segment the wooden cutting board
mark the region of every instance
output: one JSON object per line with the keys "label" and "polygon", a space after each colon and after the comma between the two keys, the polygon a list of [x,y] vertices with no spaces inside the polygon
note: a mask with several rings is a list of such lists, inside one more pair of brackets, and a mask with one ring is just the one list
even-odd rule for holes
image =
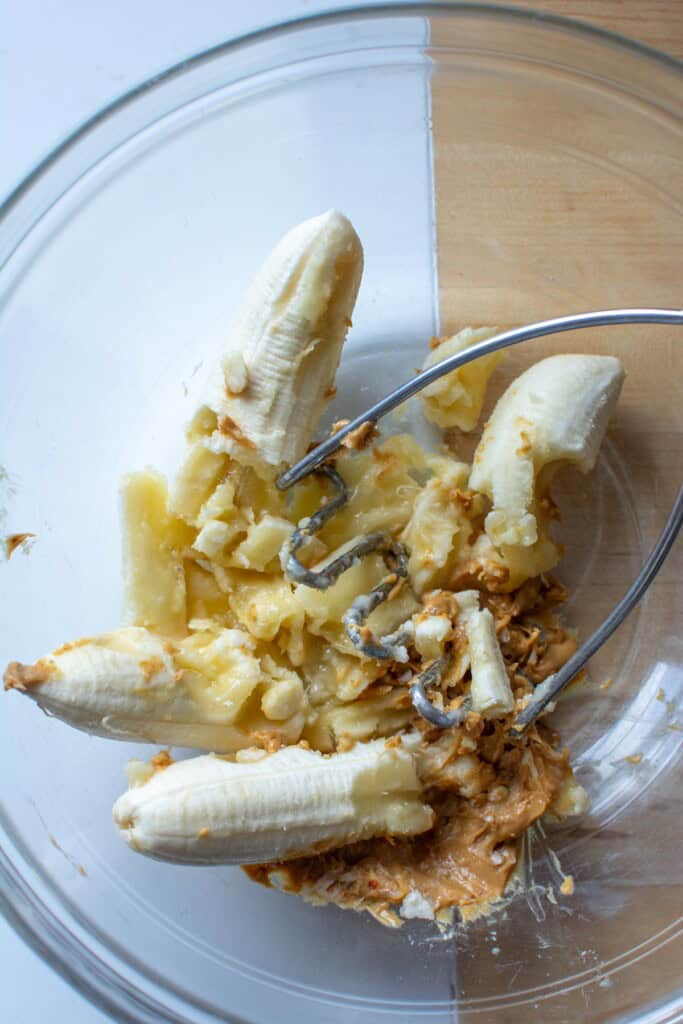
{"label": "wooden cutting board", "polygon": [[533,5],[536,9],[563,16],[576,18],[626,36],[666,52],[678,58],[683,58],[683,0],[540,0]]}
{"label": "wooden cutting board", "polygon": [[[501,325],[525,322],[571,310],[635,305],[680,306],[683,277],[683,137],[680,123],[683,100],[682,78],[644,57],[632,56],[598,38],[575,43],[539,20],[518,33],[515,21],[492,21],[483,35],[480,20],[434,21],[431,41],[437,53],[440,43],[454,48],[452,60],[443,50],[431,84],[437,234],[442,330],[483,322]],[[539,0],[535,10],[574,16],[683,55],[683,0]]]}

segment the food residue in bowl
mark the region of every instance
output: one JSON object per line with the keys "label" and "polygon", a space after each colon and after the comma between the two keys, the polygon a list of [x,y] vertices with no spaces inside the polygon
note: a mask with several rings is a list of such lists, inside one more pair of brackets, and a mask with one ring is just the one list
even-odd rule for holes
{"label": "food residue in bowl", "polygon": [[30,542],[36,539],[36,534],[29,532],[19,532],[8,535],[4,540],[6,559],[9,560],[17,549],[22,548],[27,554],[31,547]]}

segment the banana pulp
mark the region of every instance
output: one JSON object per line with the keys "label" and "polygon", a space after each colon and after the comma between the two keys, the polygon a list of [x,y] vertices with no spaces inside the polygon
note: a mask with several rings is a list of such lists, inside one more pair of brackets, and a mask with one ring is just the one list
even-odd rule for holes
{"label": "banana pulp", "polygon": [[[367,619],[376,636],[402,628],[405,659],[381,662],[361,655],[345,633],[341,619],[358,595],[367,594],[387,572],[379,553],[356,562],[325,591],[289,581],[283,570],[291,533],[327,499],[325,480],[313,475],[285,496],[274,485],[280,469],[303,455],[328,398],[360,284],[363,259],[361,244],[349,220],[333,210],[296,227],[277,245],[252,283],[227,339],[225,355],[188,430],[188,448],[172,485],[152,471],[127,476],[123,486],[128,625],[65,645],[32,664],[12,663],[5,672],[5,688],[20,690],[51,714],[96,735],[190,748],[207,753],[176,762],[167,754],[130,766],[130,788],[114,805],[115,826],[132,849],[160,859],[196,864],[248,864],[251,877],[320,901],[366,910],[388,925],[403,917],[427,916],[500,897],[516,861],[519,836],[540,815],[582,813],[586,799],[553,735],[539,724],[522,741],[508,736],[511,719],[538,685],[572,655],[576,641],[555,614],[567,593],[548,575],[561,551],[550,533],[548,489],[552,472],[564,461],[587,473],[593,466],[624,376],[618,360],[608,356],[555,356],[537,363],[506,390],[483,431],[471,466],[446,453],[427,452],[406,434],[340,452],[334,459],[351,498],[298,553],[308,567],[321,566],[361,535],[385,532],[408,548],[408,576]],[[475,429],[498,355],[471,363],[426,389],[423,399],[427,417],[444,428]],[[465,705],[462,724],[444,732],[417,717],[410,700],[410,680],[436,662],[444,665],[428,696],[445,711]],[[427,364],[479,341],[490,329],[468,329],[432,349]]]}

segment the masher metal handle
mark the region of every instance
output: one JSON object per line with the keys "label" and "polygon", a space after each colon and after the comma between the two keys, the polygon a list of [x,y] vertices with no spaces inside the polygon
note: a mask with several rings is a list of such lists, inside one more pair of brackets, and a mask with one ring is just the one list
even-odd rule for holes
{"label": "masher metal handle", "polygon": [[679,490],[676,500],[662,532],[634,582],[604,621],[590,637],[560,669],[538,686],[530,702],[513,720],[512,731],[521,734],[540,715],[612,635],[638,603],[655,578],[675,541],[683,523],[683,485]]}
{"label": "masher metal handle", "polygon": [[379,401],[319,444],[291,468],[282,473],[276,482],[279,489],[285,490],[308,475],[327,458],[337,451],[346,437],[365,423],[378,421],[395,408],[446,374],[484,355],[539,337],[585,328],[630,323],[683,324],[683,310],[632,308],[581,313],[542,321],[503,332],[459,352],[426,369]]}

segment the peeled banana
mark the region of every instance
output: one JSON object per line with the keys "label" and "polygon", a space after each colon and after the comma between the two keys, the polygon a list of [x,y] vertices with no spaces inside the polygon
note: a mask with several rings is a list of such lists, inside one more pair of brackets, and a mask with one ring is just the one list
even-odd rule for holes
{"label": "peeled banana", "polygon": [[269,755],[258,752],[259,760],[230,761],[209,754],[169,765],[121,796],[113,808],[114,819],[123,839],[134,849],[155,858],[188,864],[243,864],[282,860],[379,835],[407,836],[424,832],[432,826],[435,813],[423,802],[413,753],[400,743],[379,740],[357,744],[351,751],[327,756],[294,745]]}
{"label": "peeled banana", "polygon": [[[128,479],[124,494],[128,523],[128,592],[134,621],[154,628],[129,628],[68,644],[32,667],[13,662],[5,674],[5,686],[24,690],[49,713],[94,734],[230,752],[249,744],[249,733],[234,725],[238,710],[263,677],[257,660],[248,651],[249,634],[224,629],[212,644],[215,656],[199,664],[191,640],[166,641],[156,632],[177,638],[187,633],[182,550],[194,542],[185,525],[196,521],[202,504],[219,484],[224,468],[222,451],[253,451],[259,462],[275,466],[298,459],[304,452],[332,386],[359,287],[363,264],[362,244],[348,219],[334,210],[295,226],[277,245],[250,286],[230,336],[228,350],[210,386],[207,401],[197,414],[195,426],[218,422],[210,437],[201,429],[180,472],[169,516],[164,479],[144,473]],[[272,687],[264,693],[262,723],[286,742],[296,742],[303,726],[303,715],[294,712],[284,725],[278,718],[281,699]],[[274,556],[280,548],[288,523],[270,516],[258,523],[262,534],[269,523],[278,527]],[[204,528],[194,543],[200,553],[214,540]],[[212,522],[212,528],[230,529],[224,522]]]}
{"label": "peeled banana", "polygon": [[[205,637],[192,636],[176,644],[161,638],[144,628],[128,627],[94,638],[86,638],[64,646],[31,666],[13,662],[4,673],[5,688],[23,690],[45,711],[91,734],[126,740],[138,740],[228,753],[250,745],[250,733],[234,721],[250,694],[267,680],[257,659],[251,652],[249,635],[239,630],[221,630],[204,644]],[[278,703],[284,683],[271,681],[262,700],[268,712],[274,704],[274,721],[266,721],[269,730],[287,742],[297,741],[304,719],[291,708],[292,716],[285,724],[278,721]]]}
{"label": "peeled banana", "polygon": [[268,465],[292,464],[304,454],[326,401],[333,393],[334,378],[355,303],[363,267],[363,253],[360,241],[348,218],[333,210],[299,224],[281,239],[251,283],[230,334],[228,351],[210,384],[206,404],[218,416],[218,427],[211,440],[212,447],[238,456],[251,449]]}
{"label": "peeled banana", "polygon": [[585,473],[593,468],[610,417],[618,399],[624,377],[622,365],[616,357],[566,354],[553,356],[536,363],[512,383],[498,402],[485,428],[475,453],[469,486],[489,497],[494,505],[485,520],[485,530],[494,545],[534,545],[540,536],[533,506],[539,487],[539,475],[545,470],[543,485],[547,483],[548,475],[559,463],[569,462]]}

